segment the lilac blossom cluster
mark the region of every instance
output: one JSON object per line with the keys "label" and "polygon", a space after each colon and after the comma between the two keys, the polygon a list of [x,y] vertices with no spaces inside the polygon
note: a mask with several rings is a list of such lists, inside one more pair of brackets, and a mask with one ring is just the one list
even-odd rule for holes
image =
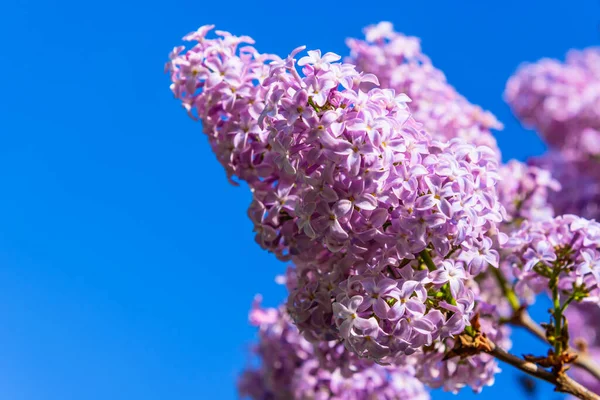
{"label": "lilac blossom cluster", "polygon": [[[334,320],[346,347],[360,355],[384,363],[396,363],[406,355],[415,353],[423,346],[432,345],[436,340],[462,333],[473,313],[474,300],[472,292],[464,288],[464,284],[467,274],[462,264],[447,260],[439,268],[431,273],[427,269],[416,271],[411,264],[398,270],[400,277],[395,279],[380,273],[362,274],[358,276],[353,276],[342,282],[340,292],[332,305]],[[434,298],[439,292],[445,297],[436,302]]]}
{"label": "lilac blossom cluster", "polygon": [[[222,33],[222,39],[205,40],[206,28],[191,36],[200,43],[183,55],[178,48],[170,65],[176,88],[186,85],[200,88],[192,96],[197,115],[209,115],[210,137],[217,142],[250,147],[234,151],[229,147],[217,157],[224,161],[229,173],[246,179],[254,194],[249,212],[260,244],[283,259],[292,259],[307,282],[296,279],[306,286],[292,290],[292,298],[298,298],[297,291],[311,291],[316,286],[330,288],[326,296],[305,298],[320,304],[317,315],[302,316],[304,303],[292,311],[299,324],[309,319],[318,324],[311,332],[322,335],[329,332],[345,340],[346,346],[361,355],[380,361],[393,360],[441,337],[461,333],[472,315],[473,297],[463,283],[492,264],[498,266],[498,254],[492,244],[498,240],[497,224],[502,221],[504,211],[497,198],[495,187],[498,178],[496,157],[488,147],[476,147],[457,139],[444,142],[434,139],[411,117],[408,107],[409,98],[390,89],[372,88],[366,92],[361,89],[364,84],[377,85],[377,77],[357,72],[352,65],[337,63],[340,57],[334,54],[310,51],[296,63],[303,69],[297,71],[295,57],[303,48],[296,49],[287,59],[272,61],[260,85],[266,90],[254,128],[264,130],[249,140],[231,140],[231,126],[246,115],[236,111],[238,106],[247,113],[246,93],[263,93],[250,87],[255,71],[263,72],[264,57],[247,48],[235,57],[235,46],[242,40]],[[238,162],[234,154],[250,153],[259,147],[261,152],[250,173],[242,171],[250,165]],[[432,300],[446,286],[448,292],[443,303]],[[220,77],[245,84],[231,92],[231,85]],[[424,265],[417,257],[428,257],[428,269],[418,272]],[[386,277],[388,268],[395,268],[398,276]],[[382,289],[380,302],[370,301]],[[331,280],[327,285],[321,278],[326,273]],[[173,90],[179,96],[192,91]],[[223,84],[207,84],[216,73],[214,80]],[[193,86],[187,79],[196,79],[199,83]],[[413,296],[406,308],[403,303]],[[193,67],[186,65],[193,58]]]}
{"label": "lilac blossom cluster", "polygon": [[[498,177],[497,156],[489,147],[468,144],[458,138],[443,142],[430,136],[411,116],[408,97],[393,90],[376,88],[378,81],[374,75],[357,72],[353,65],[337,63],[340,56],[311,51],[297,62],[302,71],[296,70],[295,50],[286,60],[260,54],[250,46],[238,47],[253,40],[217,31],[219,39],[206,39],[210,25],[185,37],[199,43],[190,50],[175,48],[168,66],[173,81],[172,90],[192,115],[200,118],[214,150],[230,177],[247,181],[254,195],[248,214],[254,223],[258,242],[282,259],[292,259],[296,265],[287,278],[290,291],[288,309],[304,335],[318,345],[334,339],[343,341],[347,353],[382,363],[401,364],[408,354],[418,353],[422,347],[461,333],[474,315],[475,293],[465,285],[490,265],[498,266],[497,244],[503,240],[496,227],[505,214],[494,190]],[[256,371],[244,378],[248,383],[257,377]]]}
{"label": "lilac blossom cluster", "polygon": [[[458,139],[441,142],[430,137],[410,116],[406,97],[388,89],[371,88],[367,93],[360,89],[363,83],[377,83],[373,76],[359,73],[350,65],[334,63],[339,57],[330,53],[310,52],[298,61],[302,74],[296,72],[295,51],[283,63],[274,63],[265,84],[271,85],[259,123],[268,129],[276,180],[266,180],[255,186],[250,215],[255,224],[259,243],[283,259],[291,258],[297,266],[298,286],[291,288],[290,312],[307,337],[337,337],[343,339],[346,347],[360,355],[381,362],[392,362],[438,339],[463,332],[473,312],[473,296],[463,283],[491,265],[498,266],[498,254],[493,245],[499,239],[497,225],[505,213],[494,192],[498,177],[495,156],[489,148],[470,145]],[[438,301],[442,290],[446,290],[444,301]]]}
{"label": "lilac blossom cluster", "polygon": [[[489,148],[472,146],[457,139],[445,142],[432,139],[411,116],[408,107],[409,98],[392,90],[374,88],[365,93],[360,86],[377,84],[377,78],[371,74],[358,73],[352,65],[336,63],[340,56],[311,51],[299,61],[304,77],[297,73],[294,56],[302,49],[297,49],[285,60],[259,54],[252,47],[244,46],[237,52],[239,44],[253,40],[217,31],[221,38],[208,40],[205,36],[213,27],[207,26],[185,37],[199,43],[182,55],[183,47],[176,48],[167,67],[171,74],[173,92],[190,112],[200,118],[215,152],[230,175],[247,181],[254,193],[254,199],[249,211],[257,232],[257,241],[283,259],[302,252],[303,260],[316,257],[324,246],[331,252],[348,252],[370,264],[381,264],[381,260],[411,258],[431,245],[440,256],[448,254],[454,246],[481,249],[483,240],[502,218],[502,208],[496,199],[495,186],[498,177],[495,156]],[[377,250],[368,245],[377,243]]]}
{"label": "lilac blossom cluster", "polygon": [[332,253],[341,252],[355,258],[355,262],[376,269],[391,263],[397,265],[402,259],[411,258],[431,246],[437,255],[446,256],[454,246],[482,249],[485,236],[493,235],[496,224],[502,220],[503,211],[494,190],[498,177],[496,160],[489,148],[470,145],[457,139],[446,142],[435,141],[411,118],[407,103],[409,98],[392,90],[375,88],[364,93],[360,88],[364,82],[377,83],[373,75],[357,73],[352,65],[333,63],[340,57],[329,53],[322,56],[319,51],[309,51],[309,55],[301,58],[302,75],[295,70],[294,51],[285,62],[271,64],[271,73],[264,83],[269,85],[269,94],[260,122],[269,132],[270,149],[264,159],[270,162],[274,175],[255,186],[252,214],[261,245],[283,258],[289,255],[301,255],[300,259],[310,261],[325,248]]}
{"label": "lilac blossom cluster", "polygon": [[[430,305],[435,302],[442,307],[443,314],[434,310],[431,315],[422,315],[423,286],[429,287],[428,294],[439,293],[440,284],[436,285],[426,276],[460,275],[446,270],[442,273],[431,274],[423,269],[416,273],[407,265],[396,274],[389,274],[393,269],[388,269],[388,277],[376,281],[372,278],[361,279],[356,274],[343,284],[352,283],[353,291],[363,294],[363,303],[357,307],[357,317],[354,321],[341,318],[348,315],[348,307],[336,306],[341,327],[357,330],[365,324],[372,335],[356,336],[344,343],[364,356],[385,355],[383,360],[396,364],[412,358],[417,369],[416,377],[428,386],[455,392],[467,386],[478,392],[485,386],[493,384],[494,374],[499,372],[496,361],[488,355],[480,354],[464,359],[453,358],[444,360],[445,353],[454,346],[453,336],[449,332],[459,332],[476,311],[481,315],[482,332],[508,350],[511,344],[508,339],[509,329],[506,325],[500,326],[498,320],[510,316],[510,308],[494,278],[488,273],[480,274],[477,280],[466,280],[468,299],[458,300],[455,306],[446,302],[452,291],[449,285],[442,290],[443,297],[431,296],[425,301]],[[316,270],[311,268],[297,274],[292,269],[288,270],[287,286],[290,291],[288,310],[297,312],[295,322],[307,338],[325,340],[335,337],[335,328],[323,322],[330,319],[333,312],[330,300],[347,290],[347,285],[337,289],[327,275],[307,277],[307,274],[314,274]],[[411,340],[431,338],[431,326],[428,321],[435,321],[448,312],[452,314],[438,339],[420,348],[410,356],[389,357],[390,351],[396,344],[384,329],[391,327],[403,328],[417,326],[412,332]],[[311,281],[304,290],[299,289],[298,279]],[[410,279],[402,281],[397,278],[404,275],[408,278],[425,278],[419,283]],[[461,279],[449,279],[451,285],[460,285]],[[468,309],[468,303],[477,301],[477,309]],[[401,315],[395,325],[393,321],[396,315]],[[307,316],[314,319],[304,320]],[[375,321],[381,326],[376,328]]]}
{"label": "lilac blossom cluster", "polygon": [[[461,334],[477,311],[482,318],[482,330],[490,338],[509,348],[508,327],[499,325],[500,316],[507,317],[509,313],[507,304],[494,278],[487,273],[479,274],[476,282],[465,270],[462,263],[442,262],[438,270],[430,271],[418,259],[400,268],[390,267],[380,274],[354,271],[347,265],[346,279],[337,284],[339,277],[332,278],[331,273],[318,268],[310,267],[305,269],[301,266],[288,270],[287,286],[290,291],[288,306],[297,326],[303,331],[304,336],[314,341],[331,339],[341,336],[345,346],[362,357],[374,359],[378,362],[396,365],[412,357],[417,361],[417,378],[431,387],[440,387],[455,392],[467,386],[478,392],[484,387],[493,384],[495,373],[499,372],[496,361],[490,355],[480,354],[464,359],[444,359],[446,352],[453,347],[455,334]],[[337,325],[329,324],[332,317]]]}
{"label": "lilac blossom cluster", "polygon": [[[565,316],[569,322],[569,330],[571,333],[571,346],[581,353],[594,360],[600,360],[600,331],[598,327],[597,321],[600,321],[600,308],[596,304],[584,303],[577,303],[570,306],[565,312]],[[575,379],[596,393],[600,394],[600,382],[586,371],[579,369],[571,369],[570,372]]]}
{"label": "lilac blossom cluster", "polygon": [[503,261],[517,280],[515,287],[517,294],[525,298],[530,297],[530,292],[539,293],[547,291],[550,286],[549,282],[554,279],[565,300],[598,303],[600,291],[598,286],[600,275],[600,223],[572,215],[564,215],[549,220],[538,222],[525,221],[519,230],[512,235],[506,245],[507,256]]}
{"label": "lilac blossom cluster", "polygon": [[278,56],[261,54],[249,45],[255,42],[247,36],[238,37],[223,31],[216,31],[217,39],[209,39],[205,36],[213,29],[214,25],[206,25],[185,36],[183,40],[196,43],[193,47],[184,52],[185,46],[174,47],[165,69],[171,74],[171,89],[176,98],[180,99],[184,108],[192,118],[201,120],[203,129],[216,156],[225,169],[229,179],[235,178],[254,183],[270,171],[264,171],[261,160],[267,147],[267,132],[259,126],[258,119],[264,108],[264,101],[268,90],[261,84],[269,72],[268,62],[279,60]]}
{"label": "lilac blossom cluster", "polygon": [[499,157],[499,150],[491,131],[493,129],[502,129],[502,124],[489,112],[483,110],[478,106],[472,104],[449,85],[443,72],[434,67],[429,58],[422,52],[419,39],[395,32],[391,23],[383,22],[364,28],[366,40],[348,39],[347,44],[351,51],[348,61],[356,65],[359,70],[375,74],[379,79],[381,87],[394,89],[398,92],[405,93],[412,99],[411,110],[415,119],[423,123],[426,130],[440,140],[449,140],[455,138],[461,138],[470,143],[486,146],[494,150]]}
{"label": "lilac blossom cluster", "polygon": [[359,359],[345,350],[343,346],[336,342],[323,342],[317,345],[309,342],[302,337],[286,313],[280,309],[262,309],[255,306],[250,316],[251,323],[259,327],[259,342],[254,352],[260,361],[260,366],[248,369],[242,375],[238,384],[241,397],[257,400],[287,400],[291,399],[306,400],[330,399],[335,400],[367,400],[375,398],[389,400],[413,399],[418,400],[428,400],[430,397],[423,385],[414,376],[414,368],[408,364],[389,368]]}
{"label": "lilac blossom cluster", "polygon": [[505,94],[506,99],[515,113],[525,124],[534,128],[552,148],[558,149],[570,157],[580,159],[600,156],[600,50],[592,48],[582,51],[572,51],[568,53],[565,63],[551,59],[544,59],[534,64],[523,65],[515,75],[508,81]]}
{"label": "lilac blossom cluster", "polygon": [[[457,356],[447,359],[446,355],[454,348],[456,338],[449,337],[430,346],[424,347],[422,351],[415,355],[416,375],[423,383],[432,388],[442,388],[446,391],[457,393],[464,387],[470,387],[475,393],[480,393],[484,387],[493,385],[495,381],[495,374],[499,373],[500,369],[496,360],[488,354],[482,353],[466,357]],[[509,338],[511,332],[509,327],[499,323],[500,319],[510,316],[510,308],[494,277],[486,273],[478,277],[477,282],[471,280],[469,284],[475,295],[477,316],[481,332],[498,345],[505,349],[510,349],[512,344]]]}
{"label": "lilac blossom cluster", "polygon": [[572,213],[589,218],[600,218],[600,50],[595,47],[581,51],[573,50],[568,53],[564,64],[557,60],[545,59],[533,64],[524,64],[507,83],[505,98],[518,118],[527,126],[535,129],[551,148],[550,153],[532,161],[536,165],[540,165],[551,171],[563,186],[564,194],[560,196],[554,196],[552,203],[559,214]]}
{"label": "lilac blossom cluster", "polygon": [[[565,65],[547,60],[524,68],[510,81],[505,95],[518,116],[538,130],[556,151],[525,164],[515,161],[499,166],[500,154],[490,130],[502,128],[494,116],[462,98],[421,51],[419,40],[395,32],[388,22],[365,28],[366,41],[348,39],[351,55],[345,64],[337,54],[297,48],[285,59],[256,51],[252,39],[216,30],[217,39],[206,38],[214,26],[205,26],[183,38],[196,44],[191,48],[175,47],[167,65],[172,81],[171,89],[192,118],[200,120],[214,152],[231,182],[244,181],[253,193],[248,215],[253,224],[257,243],[283,261],[292,261],[284,280],[290,293],[284,309],[252,309],[250,320],[260,331],[255,353],[262,363],[245,371],[238,385],[241,395],[253,399],[429,399],[423,385],[456,393],[465,386],[477,392],[492,384],[499,369],[494,357],[484,352],[448,357],[461,335],[473,333],[473,320],[482,334],[502,349],[510,349],[510,328],[500,322],[509,320],[515,307],[507,301],[501,275],[527,303],[555,282],[564,299],[591,304],[600,300],[600,224],[574,215],[553,216],[567,211],[592,218],[600,212],[600,169],[592,169],[600,159],[600,126],[597,122],[600,53],[594,50],[570,54]],[[561,190],[577,192],[554,197]],[[592,349],[594,339],[583,338]]]}
{"label": "lilac blossom cluster", "polygon": [[498,195],[500,201],[506,209],[506,217],[505,222],[508,226],[506,230],[517,228],[524,221],[542,221],[554,217],[554,211],[549,198],[561,189],[561,186],[548,170],[535,166],[531,166],[516,160],[512,160],[500,167],[501,181],[498,185]]}
{"label": "lilac blossom cluster", "polygon": [[[528,161],[529,164],[543,168],[551,172],[551,175],[559,182],[562,189],[557,195],[549,197],[549,202],[555,210],[558,215],[563,214],[575,214],[582,217],[590,219],[600,219],[600,179],[597,179],[585,171],[581,171],[577,165],[571,162],[558,152],[550,152],[542,156],[533,158]],[[600,168],[600,164],[595,167]]]}

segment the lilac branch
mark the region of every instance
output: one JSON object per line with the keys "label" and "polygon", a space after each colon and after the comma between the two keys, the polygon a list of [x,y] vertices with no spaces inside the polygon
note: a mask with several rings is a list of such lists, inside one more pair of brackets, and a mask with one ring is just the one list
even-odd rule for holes
{"label": "lilac branch", "polygon": [[520,358],[498,347],[493,342],[488,341],[487,345],[490,347],[485,351],[499,360],[511,365],[520,370],[532,376],[550,383],[554,385],[556,391],[570,394],[582,400],[600,400],[600,396],[592,392],[568,376],[563,372],[554,373],[547,370],[532,362]]}
{"label": "lilac branch", "polygon": [[[512,325],[524,328],[526,330],[542,341],[548,343],[545,331],[541,326],[534,321],[526,310],[520,309],[514,313],[513,318],[509,321]],[[582,369],[593,375],[596,379],[600,380],[600,366],[593,361],[588,355],[582,352],[575,352],[571,350],[577,357],[573,363],[573,365]]]}
{"label": "lilac branch", "polygon": [[[511,324],[523,328],[545,343],[549,343],[546,335],[546,331],[537,323],[533,320],[528,312],[521,306],[517,296],[509,286],[507,280],[499,269],[493,268],[492,270],[505,296],[513,309],[513,316],[507,321]],[[593,361],[589,356],[581,352],[570,351],[578,357],[574,360],[573,365],[586,371],[600,381],[600,366]]]}

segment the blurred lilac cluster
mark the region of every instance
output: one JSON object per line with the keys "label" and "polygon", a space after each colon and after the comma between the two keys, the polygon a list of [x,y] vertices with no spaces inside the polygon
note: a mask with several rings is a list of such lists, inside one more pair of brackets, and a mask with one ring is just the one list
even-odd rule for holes
{"label": "blurred lilac cluster", "polygon": [[[534,301],[534,294],[548,290],[548,278],[558,273],[558,285],[566,301],[577,299],[565,310],[572,341],[571,346],[597,362],[600,358],[598,291],[598,279],[600,275],[600,225],[593,220],[600,218],[600,48],[591,48],[583,50],[572,50],[567,54],[565,62],[546,58],[533,64],[524,64],[506,84],[505,98],[517,117],[528,127],[535,129],[549,147],[548,154],[528,160],[530,165],[547,169],[563,188],[557,195],[546,197],[559,216],[554,219],[526,222],[520,231],[515,232],[504,252],[508,255],[500,267],[513,273],[521,296],[529,302]],[[579,368],[570,368],[574,377],[594,392],[600,393],[600,381]]]}
{"label": "blurred lilac cluster", "polygon": [[524,222],[519,230],[513,234],[505,247],[507,255],[504,261],[508,266],[512,267],[512,275],[518,280],[514,289],[525,299],[530,292],[539,293],[547,291],[549,287],[549,279],[556,279],[560,291],[568,299],[597,304],[600,302],[600,223],[571,215],[563,215],[555,218],[537,222]]}
{"label": "blurred lilac cluster", "polygon": [[505,219],[503,229],[508,232],[517,227],[524,221],[541,221],[554,217],[554,211],[549,199],[561,190],[561,186],[548,170],[535,166],[529,165],[515,160],[511,160],[500,167],[501,182],[498,186],[499,199],[506,209],[507,218]]}
{"label": "blurred lilac cluster", "polygon": [[551,59],[543,59],[536,63],[523,65],[507,83],[505,97],[517,117],[527,126],[535,129],[551,148],[550,153],[531,162],[549,169],[560,182],[568,195],[553,197],[554,206],[559,214],[572,213],[588,218],[599,218],[600,212],[600,48],[591,48],[582,51],[574,50],[568,52],[565,63]]}
{"label": "blurred lilac cluster", "polygon": [[[458,138],[443,142],[429,135],[411,115],[406,95],[375,87],[362,91],[363,84],[378,85],[375,75],[358,72],[353,65],[338,63],[339,55],[310,51],[296,63],[295,57],[303,48],[296,49],[284,60],[259,54],[251,47],[236,48],[240,43],[251,40],[219,32],[218,39],[205,39],[209,26],[186,37],[199,43],[183,55],[181,47],[174,51],[170,65],[174,92],[202,121],[216,153],[230,175],[247,181],[254,195],[249,214],[255,225],[258,243],[284,260],[292,260],[298,267],[298,286],[291,288],[290,313],[312,338],[329,334],[345,341],[346,346],[362,356],[382,362],[390,362],[444,337],[461,333],[473,315],[474,295],[463,283],[499,262],[494,245],[503,239],[496,227],[503,219],[504,211],[496,196],[497,157],[489,147],[472,145]],[[324,287],[323,273],[330,283],[315,296],[314,289]],[[272,60],[266,72],[264,60]]]}
{"label": "blurred lilac cluster", "polygon": [[[565,315],[569,323],[569,330],[571,333],[571,346],[594,360],[600,360],[600,330],[597,322],[600,321],[600,308],[595,304],[585,303],[583,304],[575,303],[568,308]],[[579,369],[572,369],[571,373],[578,381],[596,393],[600,393],[600,381],[586,371]]]}

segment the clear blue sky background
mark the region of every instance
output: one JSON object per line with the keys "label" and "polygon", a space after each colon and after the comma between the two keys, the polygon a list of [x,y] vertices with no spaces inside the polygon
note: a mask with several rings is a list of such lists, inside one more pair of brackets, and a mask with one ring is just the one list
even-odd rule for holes
{"label": "clear blue sky background", "polygon": [[[246,362],[246,349],[256,333],[247,324],[247,312],[254,294],[262,291],[268,305],[276,305],[285,295],[272,278],[285,267],[256,246],[246,214],[249,192],[229,185],[197,124],[188,119],[170,93],[163,66],[169,52],[183,35],[203,24],[215,23],[219,28],[254,37],[260,50],[284,55],[298,45],[346,54],[345,37],[360,36],[363,25],[391,19],[399,30],[421,37],[424,49],[463,95],[495,113],[507,126],[497,135],[506,159],[526,157],[544,151],[537,137],[516,124],[501,96],[505,81],[520,62],[545,56],[560,57],[570,48],[599,43],[600,4],[592,0],[561,0],[332,2],[208,1],[145,1],[3,0],[0,9],[0,188],[0,398],[7,400],[226,400],[235,398],[234,379]],[[483,399],[524,398],[514,384],[516,375],[509,371],[498,379],[500,384],[484,391]],[[517,353],[541,349],[535,342],[517,334]],[[546,388],[540,399],[559,397]],[[454,396],[436,392],[437,400]],[[459,398],[472,399],[467,389]]]}

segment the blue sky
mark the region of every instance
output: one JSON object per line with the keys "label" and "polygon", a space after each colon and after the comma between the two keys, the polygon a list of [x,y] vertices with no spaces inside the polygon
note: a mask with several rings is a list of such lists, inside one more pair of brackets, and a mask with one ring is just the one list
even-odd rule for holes
{"label": "blue sky", "polygon": [[[544,151],[535,134],[520,128],[501,99],[504,83],[521,61],[533,61],[543,56],[562,57],[568,48],[589,46],[599,42],[600,3],[593,1],[517,1],[344,2],[196,1],[145,1],[3,0],[0,15],[1,58],[0,139],[0,305],[0,398],[10,400],[160,400],[227,400],[235,398],[234,379],[247,360],[245,352],[255,333],[247,324],[247,312],[254,294],[262,291],[267,305],[277,305],[285,293],[272,279],[286,267],[257,247],[245,212],[250,199],[247,190],[230,186],[196,123],[188,119],[170,93],[163,66],[169,52],[184,34],[210,22],[219,28],[254,37],[260,50],[284,55],[299,45],[346,54],[345,37],[360,36],[362,26],[390,19],[400,31],[421,37],[424,49],[453,85],[473,102],[493,111],[507,128],[497,136],[506,158],[523,158]],[[484,391],[485,399],[524,398],[514,386],[515,374],[507,373],[499,377],[499,385]],[[522,334],[516,353],[541,349]],[[557,398],[547,387],[542,398]],[[450,399],[452,395],[436,393],[435,399]],[[475,398],[466,390],[459,398]]]}

